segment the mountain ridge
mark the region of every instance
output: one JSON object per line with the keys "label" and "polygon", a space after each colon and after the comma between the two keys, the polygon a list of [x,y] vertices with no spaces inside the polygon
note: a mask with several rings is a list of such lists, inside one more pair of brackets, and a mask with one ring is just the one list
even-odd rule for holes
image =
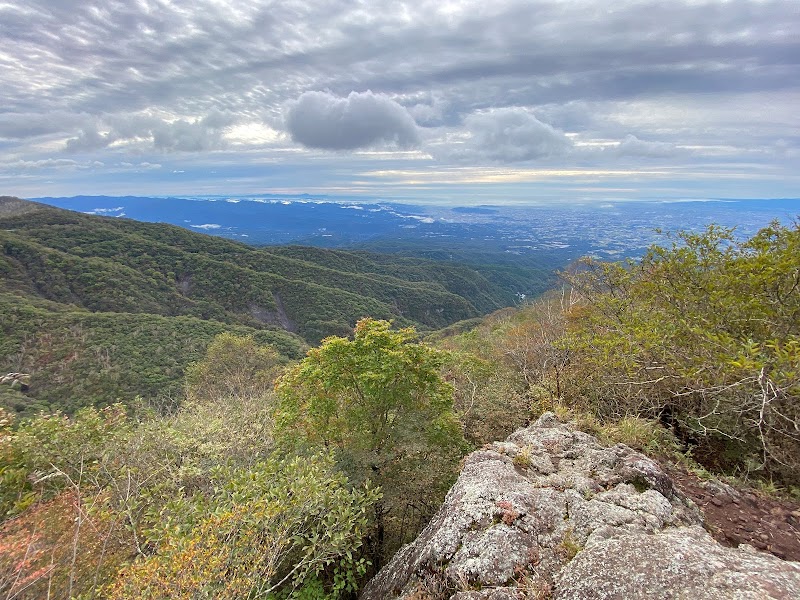
{"label": "mountain ridge", "polygon": [[[80,373],[103,372],[103,355],[116,356],[122,362],[107,374],[110,395],[139,394],[133,379],[118,385],[121,370],[149,372],[141,391],[147,394],[177,395],[180,365],[196,359],[200,348],[212,335],[228,328],[277,346],[286,358],[299,358],[306,343],[315,344],[328,335],[347,335],[357,320],[365,316],[393,320],[400,326],[414,325],[422,331],[438,329],[506,306],[513,295],[468,266],[420,259],[296,246],[258,247],[169,225],[84,214],[6,196],[0,199],[0,301],[6,342],[0,346],[0,370],[32,372],[34,382],[30,391],[48,405],[57,406],[59,393],[68,398],[85,395],[78,403],[96,404],[113,401],[114,397],[103,399],[103,384],[67,386],[69,356],[80,355]],[[183,352],[165,335],[177,336],[191,348],[166,379],[157,377],[157,361],[138,358],[122,331],[112,325],[115,319],[143,332],[145,351],[164,358],[158,347]],[[175,332],[183,327],[196,333],[196,344]],[[88,336],[67,333],[75,328],[89,331]],[[95,354],[96,370],[86,353]]]}

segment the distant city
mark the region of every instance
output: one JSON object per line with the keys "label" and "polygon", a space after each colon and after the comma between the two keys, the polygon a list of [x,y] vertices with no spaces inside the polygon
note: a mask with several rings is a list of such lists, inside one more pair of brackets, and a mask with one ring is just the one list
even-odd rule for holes
{"label": "distant city", "polygon": [[357,248],[449,258],[448,247],[458,251],[458,257],[474,262],[484,255],[487,262],[535,262],[560,265],[585,254],[607,259],[639,256],[654,242],[666,242],[665,233],[686,230],[701,230],[711,223],[734,228],[737,236],[747,238],[774,219],[788,223],[800,216],[800,199],[615,202],[575,205],[506,205],[456,206],[416,205],[323,196],[260,195],[256,196],[203,196],[178,198],[83,196],[68,198],[31,198],[39,202],[91,214],[173,224],[196,231],[258,245],[293,243],[327,247]]}

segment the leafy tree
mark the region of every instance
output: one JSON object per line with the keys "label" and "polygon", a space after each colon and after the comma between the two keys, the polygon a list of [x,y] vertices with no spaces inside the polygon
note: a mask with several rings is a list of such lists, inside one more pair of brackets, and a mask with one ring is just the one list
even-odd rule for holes
{"label": "leafy tree", "polygon": [[628,415],[656,417],[676,428],[683,438],[699,445],[697,451],[718,467],[762,471],[795,483],[800,463],[800,368],[800,264],[800,226],[787,227],[774,223],[746,242],[737,242],[731,230],[711,226],[703,233],[682,233],[670,247],[653,246],[640,263],[603,263],[585,259],[580,269],[566,276],[586,300],[571,311],[569,344],[573,353],[570,362],[571,400],[587,403],[601,416],[618,418]]}
{"label": "leafy tree", "polygon": [[116,404],[101,410],[90,408],[82,409],[71,419],[61,414],[44,415],[23,423],[15,430],[10,427],[11,421],[8,417],[0,418],[5,424],[0,423],[0,481],[3,490],[0,496],[0,519],[20,512],[39,499],[48,499],[97,475],[102,461],[107,455],[110,439],[124,437],[130,429],[123,406]]}
{"label": "leafy tree", "polygon": [[530,415],[530,404],[524,380],[517,371],[504,363],[502,354],[497,346],[500,337],[487,328],[481,331],[475,330],[447,340],[446,345],[449,350],[445,375],[454,388],[454,409],[462,428],[464,437],[474,446],[504,439],[513,431],[523,426]]}
{"label": "leafy tree", "polygon": [[203,359],[188,366],[185,375],[185,390],[187,401],[206,401],[210,399],[256,397],[261,396],[272,390],[274,379],[282,362],[277,351],[269,346],[259,346],[252,336],[239,336],[224,331],[216,336],[210,344]]}
{"label": "leafy tree", "polygon": [[[257,463],[247,470],[235,472],[220,470],[216,476],[220,483],[211,498],[188,498],[177,501],[184,506],[172,509],[174,514],[192,515],[191,520],[165,521],[160,525],[165,529],[156,553],[127,567],[107,591],[108,597],[115,600],[144,598],[177,599],[213,598],[235,600],[242,598],[277,598],[279,592],[285,597],[313,589],[319,592],[318,598],[338,598],[341,593],[355,591],[356,578],[365,571],[364,561],[355,558],[368,522],[367,510],[380,497],[374,489],[348,489],[346,478],[334,471],[332,459],[325,454],[286,461],[272,460]],[[322,587],[320,579],[329,579],[329,584]]]}
{"label": "leafy tree", "polygon": [[564,342],[566,311],[577,299],[564,289],[550,292],[515,309],[508,308],[489,315],[469,331],[443,337],[439,343],[450,350],[447,377],[454,385],[455,409],[467,439],[476,445],[503,439],[544,410],[552,410],[559,404],[569,362],[569,351]]}
{"label": "leafy tree", "polygon": [[114,574],[122,561],[131,557],[132,545],[123,514],[103,509],[112,493],[109,483],[109,464],[114,461],[113,446],[130,434],[131,426],[120,404],[99,411],[93,408],[83,409],[71,419],[62,415],[44,415],[23,423],[16,430],[0,428],[0,516],[16,516],[2,525],[0,536],[7,543],[0,543],[0,589],[10,598],[72,597],[84,592],[89,593],[98,582]]}
{"label": "leafy tree", "polygon": [[287,442],[295,441],[312,448],[321,447],[335,451],[340,465],[357,481],[372,479],[384,490],[384,501],[376,507],[377,528],[373,558],[378,562],[385,548],[385,532],[389,529],[390,545],[395,545],[406,535],[413,535],[436,507],[436,500],[449,485],[455,462],[463,450],[463,438],[452,408],[452,388],[440,375],[444,354],[415,341],[416,335],[413,328],[393,330],[389,322],[364,318],[357,323],[353,339],[329,337],[317,348],[310,350],[306,358],[283,375],[275,385],[280,398],[276,421],[279,436]]}

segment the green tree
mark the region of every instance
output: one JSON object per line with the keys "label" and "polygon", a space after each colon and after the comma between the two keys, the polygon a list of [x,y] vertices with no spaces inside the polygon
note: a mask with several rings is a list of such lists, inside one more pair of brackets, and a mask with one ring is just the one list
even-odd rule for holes
{"label": "green tree", "polygon": [[356,481],[371,479],[382,487],[385,500],[376,507],[375,561],[379,562],[387,546],[395,546],[405,537],[414,534],[437,506],[437,502],[449,485],[455,465],[462,452],[464,441],[452,408],[452,387],[444,381],[440,373],[444,358],[443,353],[415,341],[416,334],[413,328],[393,330],[387,321],[363,319],[357,323],[353,339],[329,337],[317,348],[310,350],[306,358],[283,375],[276,384],[279,397],[276,425],[279,439],[297,442],[311,448],[321,447],[335,451],[340,465]]}
{"label": "green tree", "polygon": [[269,346],[259,346],[252,336],[240,336],[225,332],[216,336],[207,349],[203,359],[188,366],[185,375],[185,391],[187,399],[200,401],[218,399],[222,397],[240,398],[261,396],[272,390],[274,380],[281,365],[280,356],[275,349]]}
{"label": "green tree", "polygon": [[800,465],[800,368],[800,262],[800,226],[787,227],[774,223],[746,242],[737,242],[731,230],[712,226],[702,233],[681,233],[670,247],[653,246],[640,263],[603,263],[589,260],[567,277],[586,301],[571,310],[569,343],[570,351],[571,400],[585,402],[602,417],[618,418],[630,415],[658,418],[678,429],[683,438],[698,443],[697,451],[716,467],[761,471],[795,483]]}
{"label": "green tree", "polygon": [[305,591],[301,597],[334,600],[342,593],[355,591],[356,579],[364,572],[364,561],[356,558],[368,521],[368,508],[380,497],[374,489],[348,489],[345,477],[334,471],[332,459],[325,454],[282,461],[273,459],[254,464],[251,468],[239,471],[217,470],[218,484],[212,497],[179,498],[172,514],[192,515],[179,521],[166,520],[159,525],[165,530],[155,553],[123,570],[118,578],[106,591],[107,597],[116,600],[146,598],[172,600],[204,598],[228,599],[294,597],[295,592]]}
{"label": "green tree", "polygon": [[73,487],[98,475],[102,461],[107,457],[110,440],[125,437],[130,430],[124,407],[118,403],[101,410],[93,408],[82,409],[72,419],[62,414],[43,415],[25,422],[13,430],[7,413],[0,414],[0,511],[0,520],[23,510],[37,500],[52,498],[65,489]]}
{"label": "green tree", "polygon": [[121,405],[113,405],[102,410],[91,408],[81,409],[72,419],[61,414],[43,415],[23,423],[15,430],[0,427],[0,517],[14,515],[0,527],[0,553],[0,593],[9,598],[73,597],[92,590],[97,582],[113,575],[132,552],[125,516],[102,510],[112,492],[108,466],[116,461],[115,446],[130,434],[132,427]]}

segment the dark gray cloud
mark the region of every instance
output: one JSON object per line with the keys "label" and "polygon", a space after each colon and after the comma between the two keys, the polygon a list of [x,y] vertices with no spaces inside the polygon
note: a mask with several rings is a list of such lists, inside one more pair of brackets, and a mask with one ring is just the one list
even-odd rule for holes
{"label": "dark gray cloud", "polygon": [[181,119],[170,123],[164,122],[158,123],[151,131],[155,148],[160,150],[173,151],[196,152],[221,149],[225,145],[222,139],[222,134],[226,128],[234,122],[234,118],[216,111],[201,119],[192,121]]}
{"label": "dark gray cloud", "polygon": [[72,113],[64,111],[56,111],[43,113],[30,112],[14,113],[0,113],[0,139],[9,139],[22,140],[60,132],[72,127],[84,126],[93,120],[89,115]]}
{"label": "dark gray cloud", "polygon": [[[116,142],[125,142],[140,141],[160,151],[202,152],[224,148],[226,144],[223,139],[224,131],[236,121],[235,116],[217,111],[213,111],[205,117],[191,120],[181,119],[170,121],[148,116],[136,116],[114,115],[99,119],[93,125],[83,128],[76,137],[66,140],[66,150],[72,152],[84,152],[105,148]],[[109,130],[101,133],[103,126]]]}
{"label": "dark gray cloud", "polygon": [[289,103],[286,113],[286,123],[293,140],[307,147],[331,150],[349,150],[373,146],[380,143],[395,144],[401,148],[412,147],[420,142],[416,124],[407,110],[388,97],[368,91],[363,93],[352,92],[345,99],[325,92],[310,91],[303,94],[295,101]]}
{"label": "dark gray cloud", "polygon": [[94,126],[90,126],[81,130],[77,137],[72,138],[67,141],[65,149],[69,152],[84,152],[102,149],[114,142],[117,137],[110,133],[101,134]]}

